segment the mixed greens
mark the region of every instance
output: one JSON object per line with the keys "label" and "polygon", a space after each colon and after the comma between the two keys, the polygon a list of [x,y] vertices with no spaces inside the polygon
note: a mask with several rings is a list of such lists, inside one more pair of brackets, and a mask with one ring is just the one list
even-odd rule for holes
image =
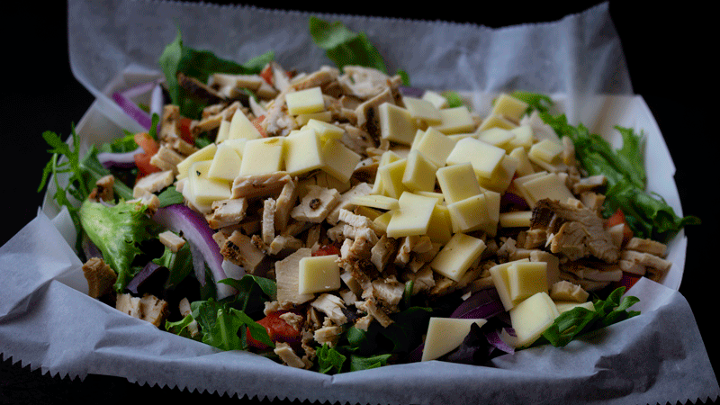
{"label": "mixed greens", "polygon": [[[173,312],[161,326],[169,332],[197,340],[222,350],[252,350],[277,359],[272,350],[279,341],[298,344],[300,336],[265,312],[266,303],[272,302],[278,287],[273,279],[247,274],[239,278],[217,278],[225,272],[219,269],[218,255],[205,254],[212,244],[207,241],[210,230],[200,217],[181,209],[186,199],[171,185],[158,194],[158,213],[150,212],[146,202],[134,196],[131,186],[141,167],[123,170],[105,168],[98,158],[98,153],[127,153],[139,149],[138,138],[131,133],[111,144],[92,147],[81,157],[79,139],[73,128],[69,145],[59,135],[49,132],[43,134],[53,156],[43,172],[39,192],[53,179],[56,190],[53,197],[58,204],[68,209],[78,232],[78,253],[89,258],[88,244],[96,246],[103,259],[118,275],[113,288],[118,295],[130,289],[135,293],[148,292],[173,301],[171,307],[176,307],[180,297],[190,299],[191,312],[183,314]],[[634,235],[667,242],[685,226],[700,223],[694,216],[679,217],[660,197],[645,192],[646,174],[642,165],[643,137],[629,128],[615,127],[623,136],[623,146],[615,151],[605,140],[581,125],[569,125],[565,115],[551,115],[552,100],[546,95],[517,91],[512,95],[526,102],[560,137],[569,137],[574,143],[577,158],[590,175],[603,174],[608,180],[603,214],[607,218],[621,209]],[[390,315],[392,322],[387,328],[375,322],[365,329],[346,324],[336,345],[322,344],[316,351],[317,360],[312,369],[322,373],[336,373],[374,368],[398,362],[418,361],[429,319],[435,317],[462,316],[456,312],[465,299],[456,293],[431,302],[412,297],[413,281],[407,283],[399,311]],[[178,106],[183,117],[198,118],[208,102],[192,96],[178,83],[178,72],[205,82],[212,73],[260,74],[276,55],[271,51],[242,64],[222,59],[207,51],[193,49],[184,45],[179,30],[177,36],[165,49],[159,59],[170,103]],[[594,310],[579,307],[561,314],[536,343],[564,346],[575,337],[637,315],[629,309],[638,299],[625,296],[625,286],[615,286],[603,300],[599,295],[593,300]],[[352,32],[340,23],[329,23],[313,17],[309,22],[310,34],[315,42],[338,67],[360,65],[387,72],[387,67],[379,53],[364,34]],[[473,326],[464,342],[446,360],[480,365],[495,355],[514,352],[501,339],[488,333],[500,329]],[[198,228],[201,235],[175,252],[157,242],[160,233],[166,230],[157,216],[167,215],[170,210]],[[98,179],[114,174],[114,202],[97,202],[88,199]],[[502,312],[496,296],[486,293],[473,309],[482,307],[488,318],[496,322]],[[444,94],[451,107],[462,105],[463,101],[457,92],[448,92]],[[154,115],[148,134],[157,141],[158,115]],[[206,146],[207,139],[197,137],[196,146]],[[231,288],[232,294],[218,294],[219,288]],[[69,175],[67,186],[62,186],[61,175]],[[401,71],[406,86],[409,82],[408,75]],[[159,286],[150,281],[160,277]],[[166,272],[162,277],[157,276],[159,269]],[[256,96],[248,89],[248,97]]]}

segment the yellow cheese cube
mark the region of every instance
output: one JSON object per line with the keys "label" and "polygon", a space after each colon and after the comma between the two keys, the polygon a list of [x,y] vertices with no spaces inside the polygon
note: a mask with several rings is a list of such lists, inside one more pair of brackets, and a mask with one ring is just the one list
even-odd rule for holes
{"label": "yellow cheese cube", "polygon": [[531,160],[535,161],[535,160],[547,163],[553,165],[559,163],[558,160],[562,161],[562,153],[564,148],[562,144],[548,139],[544,139],[531,146],[528,156]]}
{"label": "yellow cheese cube", "polygon": [[451,238],[453,234],[451,217],[448,209],[446,206],[438,204],[434,208],[431,217],[427,232],[427,235],[433,243],[437,243],[446,244]]}
{"label": "yellow cheese cube", "polygon": [[304,114],[300,114],[295,117],[295,121],[299,126],[303,126],[307,124],[311,120],[313,120],[330,123],[332,120],[332,111],[320,111],[322,112]]}
{"label": "yellow cheese cube", "polygon": [[381,137],[390,141],[405,145],[411,145],[418,129],[415,121],[408,110],[393,104],[387,102],[380,105],[378,109]]}
{"label": "yellow cheese cube", "polygon": [[240,175],[259,175],[272,173],[284,170],[283,160],[284,154],[284,142],[285,138],[278,137],[256,139],[247,141],[244,147]]}
{"label": "yellow cheese cube", "polygon": [[466,138],[457,142],[447,159],[448,165],[470,162],[478,177],[490,178],[506,154],[504,150],[473,138]]}
{"label": "yellow cheese cube", "polygon": [[355,205],[368,207],[386,210],[394,210],[400,207],[397,199],[389,197],[382,195],[370,195],[361,195],[355,196],[350,199],[350,203]]}
{"label": "yellow cheese cube", "polygon": [[574,198],[573,194],[569,190],[561,176],[556,173],[548,173],[540,177],[526,181],[521,185],[531,200],[533,205],[538,201],[545,198],[562,202],[566,202],[570,198]]}
{"label": "yellow cheese cube", "polygon": [[465,338],[470,332],[472,324],[476,324],[481,327],[487,322],[485,319],[465,319],[449,318],[431,317],[429,321],[428,327],[425,339],[421,361],[430,361],[441,357],[449,353],[460,346]]}
{"label": "yellow cheese cube", "polygon": [[453,232],[469,232],[482,229],[490,222],[488,211],[486,196],[483,194],[479,194],[454,203],[446,204],[450,214]]}
{"label": "yellow cheese cube", "polygon": [[373,219],[373,223],[378,226],[382,229],[386,231],[393,214],[394,211],[388,211]]}
{"label": "yellow cheese cube", "polygon": [[200,205],[208,205],[215,201],[228,199],[232,196],[231,187],[231,182],[223,180],[212,179],[208,177],[209,169],[213,161],[200,161],[192,164],[188,172],[188,184],[191,188],[194,199],[192,203]]}
{"label": "yellow cheese cube", "polygon": [[529,259],[525,258],[514,261],[504,263],[493,266],[489,270],[493,283],[498,293],[500,299],[506,311],[513,308],[514,304],[510,296],[510,281],[508,271],[509,267],[516,263],[529,262]]}
{"label": "yellow cheese cube", "polygon": [[457,142],[453,139],[434,128],[430,126],[420,137],[416,137],[416,141],[414,144],[413,149],[420,151],[430,161],[439,168],[446,165],[447,159]]}
{"label": "yellow cheese cube", "polygon": [[494,115],[503,116],[513,121],[518,122],[528,109],[529,105],[525,102],[521,100],[504,93],[494,100],[494,106],[491,113]]}
{"label": "yellow cheese cube", "polygon": [[454,134],[472,132],[475,130],[475,122],[472,117],[469,110],[466,106],[461,106],[457,107],[440,109],[441,124],[431,126],[445,134]]}
{"label": "yellow cheese cube", "polygon": [[242,138],[238,139],[229,139],[221,143],[227,147],[232,147],[239,155],[242,159],[245,144],[247,141],[247,139]]}
{"label": "yellow cheese cube", "polygon": [[527,155],[526,149],[521,146],[518,146],[509,153],[509,157],[510,156],[518,160],[518,165],[516,169],[516,172],[520,177],[535,173],[535,171]]}
{"label": "yellow cheese cube", "polygon": [[511,142],[515,138],[515,134],[508,130],[500,128],[495,127],[477,132],[477,139],[490,144],[507,150],[505,146]]}
{"label": "yellow cheese cube", "polygon": [[337,263],[338,255],[327,255],[323,256],[317,256],[305,257],[299,260],[298,294],[311,294],[332,291],[339,289],[341,285],[339,266]]}
{"label": "yellow cheese cube", "polygon": [[402,184],[409,190],[414,192],[421,191],[425,191],[429,192],[435,190],[435,175],[437,168],[434,164],[424,157],[422,153],[417,150],[411,150],[408,156],[406,165],[402,179]]}
{"label": "yellow cheese cube", "polygon": [[292,176],[297,176],[323,167],[324,163],[321,153],[321,143],[314,129],[309,128],[300,130],[294,135],[286,137],[283,142],[285,147],[284,156],[284,161],[285,171]]}
{"label": "yellow cheese cube", "polygon": [[344,131],[343,129],[335,125],[322,121],[315,119],[311,119],[307,122],[306,126],[315,130],[315,132],[319,135],[322,142],[325,142],[330,139],[340,140],[343,137]]}
{"label": "yellow cheese cube", "polygon": [[403,192],[398,200],[399,208],[392,211],[392,215],[387,227],[386,233],[388,237],[397,238],[405,236],[423,235],[427,234],[429,225],[437,200],[431,197],[420,196],[409,192]]}
{"label": "yellow cheese cube", "polygon": [[236,149],[223,143],[218,146],[209,169],[208,177],[218,179],[231,181],[235,179],[239,174],[242,160],[240,155]]}
{"label": "yellow cheese cube", "polygon": [[394,198],[399,198],[407,188],[403,185],[402,180],[407,163],[407,159],[403,158],[394,162],[378,167],[377,176],[381,179],[384,192],[385,195]]}
{"label": "yellow cheese cube", "polygon": [[503,192],[508,188],[512,181],[516,172],[516,170],[519,165],[519,159],[508,155],[505,155],[491,177],[487,178],[479,177],[479,183],[481,187],[487,189],[499,192]]}
{"label": "yellow cheese cube", "polygon": [[491,114],[484,119],[479,126],[478,131],[482,131],[493,128],[500,128],[509,130],[515,128],[517,125],[513,122],[501,116]]}
{"label": "yellow cheese cube", "polygon": [[189,169],[192,164],[199,161],[210,161],[212,160],[217,149],[217,145],[215,143],[211,143],[206,146],[198,150],[187,157],[181,162],[177,165],[178,173],[177,178],[181,179],[186,177]]}
{"label": "yellow cheese cube", "polygon": [[513,212],[508,212],[500,213],[499,218],[499,225],[504,228],[529,227],[531,222],[532,211],[515,211]]}
{"label": "yellow cheese cube", "polygon": [[438,273],[455,281],[459,281],[469,268],[474,265],[480,257],[486,246],[483,240],[461,233],[456,233],[452,237],[437,254],[430,264],[431,268]]}
{"label": "yellow cheese cube", "polygon": [[509,143],[508,147],[512,149],[519,147],[523,147],[525,150],[529,150],[533,143],[534,138],[534,134],[531,126],[526,124],[527,125],[521,125],[515,128],[508,130],[515,136]]}
{"label": "yellow cheese cube", "polygon": [[442,119],[438,108],[431,101],[413,97],[405,96],[403,99],[403,103],[413,118],[421,120],[429,125],[437,125],[442,123]]}
{"label": "yellow cheese cube", "polygon": [[325,110],[324,99],[320,87],[314,87],[297,91],[286,94],[286,103],[289,113],[293,115],[317,113]]}
{"label": "yellow cheese cube", "polygon": [[437,199],[437,203],[440,204],[444,204],[445,200],[443,195],[444,194],[433,191],[416,191],[415,193],[419,195],[435,198]]}
{"label": "yellow cheese cube", "polygon": [[449,105],[448,101],[445,97],[440,94],[433,91],[426,90],[423,94],[422,99],[431,102],[436,108],[440,109],[447,108]]}
{"label": "yellow cheese cube", "polygon": [[521,302],[509,311],[512,326],[515,332],[516,338],[510,343],[515,347],[519,348],[529,346],[536,341],[549,326],[553,324],[559,313],[553,301],[546,292],[539,292]]}
{"label": "yellow cheese cube", "polygon": [[539,292],[548,292],[547,269],[547,262],[523,262],[515,263],[508,267],[509,291],[511,301],[516,305],[523,300]]}
{"label": "yellow cheese cube", "polygon": [[444,197],[445,201],[449,204],[464,200],[471,197],[481,194],[482,191],[471,163],[460,163],[439,168],[436,172],[436,178]]}
{"label": "yellow cheese cube", "polygon": [[219,144],[228,139],[230,130],[231,122],[227,120],[223,119],[220,123],[216,137],[215,142],[215,143]]}
{"label": "yellow cheese cube", "polygon": [[249,120],[242,110],[238,109],[233,115],[228,132],[227,139],[237,139],[241,138],[248,139],[260,139],[262,136],[256,127]]}
{"label": "yellow cheese cube", "polygon": [[402,159],[401,155],[400,157],[395,151],[389,150],[383,153],[380,158],[379,162],[379,166],[383,166],[385,165]]}

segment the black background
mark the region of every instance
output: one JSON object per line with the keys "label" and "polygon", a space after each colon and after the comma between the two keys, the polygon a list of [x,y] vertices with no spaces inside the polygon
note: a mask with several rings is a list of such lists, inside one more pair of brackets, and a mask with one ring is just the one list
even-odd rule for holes
{"label": "black background", "polygon": [[[716,240],[709,231],[717,228],[717,138],[719,133],[714,102],[717,97],[716,39],[709,10],[688,3],[671,7],[664,3],[645,1],[610,1],[610,12],[622,41],[635,93],[643,96],[656,118],[677,168],[676,180],[685,214],[700,216],[704,224],[685,229],[689,240],[684,278],[680,290],[692,308],[710,358],[717,373],[718,353],[716,332],[719,307],[716,300],[718,264],[709,253]],[[36,216],[42,195],[36,191],[47,156],[41,133],[48,129],[67,136],[71,123],[78,122],[93,100],[89,93],[75,80],[70,71],[67,47],[66,2],[53,1],[43,4],[25,2],[20,11],[7,12],[3,28],[3,84],[0,88],[2,119],[0,128],[2,176],[0,187],[1,245]],[[212,403],[238,402],[237,398],[137,385],[115,377],[89,376],[82,382],[40,374],[0,356],[0,403],[122,403],[148,399],[170,402],[187,399]],[[480,1],[469,4],[432,2],[424,5],[399,5],[393,8],[368,2],[347,2],[330,5],[319,3],[308,4],[254,3],[258,7],[296,9],[314,12],[357,14],[473,23],[494,27],[530,22],[553,21],[601,2],[580,0],[566,3],[532,2],[496,2],[492,7]],[[267,401],[243,399],[250,403],[271,403]]]}

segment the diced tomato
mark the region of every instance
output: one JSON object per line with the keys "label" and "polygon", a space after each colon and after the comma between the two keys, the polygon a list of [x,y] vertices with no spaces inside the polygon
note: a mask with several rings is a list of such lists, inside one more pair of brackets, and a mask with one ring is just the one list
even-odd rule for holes
{"label": "diced tomato", "polygon": [[273,72],[271,64],[267,64],[261,71],[259,74],[268,84],[273,85]]}
{"label": "diced tomato", "polygon": [[[266,330],[270,338],[274,342],[283,342],[291,344],[299,343],[301,336],[301,331],[296,329],[279,316],[289,311],[277,311],[269,313],[265,318],[258,320],[257,323],[263,326]],[[266,345],[252,338],[251,334],[248,332],[247,336],[248,344],[252,347],[263,349],[267,348]]]}
{"label": "diced tomato", "polygon": [[624,224],[623,231],[623,243],[625,243],[633,237],[633,233],[627,222],[624,214],[619,207],[614,214],[609,217],[606,221],[606,225],[608,228],[620,224]]}
{"label": "diced tomato", "polygon": [[267,137],[267,134],[264,128],[263,128],[261,124],[265,117],[266,116],[262,115],[260,116],[255,118],[252,122],[252,123],[258,131],[263,137]]}
{"label": "diced tomato", "polygon": [[138,173],[137,180],[151,173],[159,172],[161,169],[151,164],[150,161],[153,155],[151,155],[146,152],[144,153],[139,153],[134,155],[135,164],[138,168]]}
{"label": "diced tomato", "polygon": [[180,130],[180,137],[185,141],[193,145],[195,141],[190,128],[192,121],[192,119],[185,117],[181,117],[179,126]]}
{"label": "diced tomato", "polygon": [[340,254],[340,250],[338,246],[333,244],[329,244],[331,245],[325,245],[319,248],[314,252],[313,251],[312,256],[320,256]]}
{"label": "diced tomato", "polygon": [[622,278],[618,281],[613,283],[615,289],[622,286],[626,287],[626,289],[630,289],[642,276],[626,272],[623,272]]}
{"label": "diced tomato", "polygon": [[135,142],[148,154],[151,156],[155,154],[159,149],[159,144],[147,133],[141,132],[143,133],[135,133],[134,138]]}

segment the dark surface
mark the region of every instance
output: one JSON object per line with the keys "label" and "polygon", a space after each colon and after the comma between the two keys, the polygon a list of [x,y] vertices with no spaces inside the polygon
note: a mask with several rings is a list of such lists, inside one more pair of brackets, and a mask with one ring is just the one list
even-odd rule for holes
{"label": "dark surface", "polygon": [[[709,252],[713,241],[708,230],[716,228],[715,203],[707,194],[716,187],[714,160],[717,132],[709,105],[700,99],[701,94],[708,93],[716,75],[710,71],[710,42],[706,50],[697,49],[711,28],[701,10],[685,7],[658,7],[655,2],[610,1],[610,10],[623,44],[635,92],[643,96],[656,118],[677,167],[676,181],[685,213],[702,217],[703,225],[686,229],[689,240],[684,279],[680,289],[693,310],[711,360],[717,373],[718,347],[714,346],[717,308],[713,296],[717,288],[717,266],[711,264]],[[0,201],[4,215],[0,245],[5,242],[36,215],[42,197],[36,190],[47,156],[41,133],[48,129],[67,136],[72,122],[77,123],[92,101],[90,94],[74,79],[70,71],[67,53],[65,2],[54,2],[43,7],[41,14],[28,8],[22,15],[33,16],[30,24],[4,24],[3,33],[10,47],[4,55],[7,82],[0,94],[2,99],[4,158],[0,159],[6,182]],[[213,403],[237,402],[237,398],[135,385],[119,378],[89,375],[83,382],[48,376],[2,359],[0,366],[0,403],[92,403],[131,402],[142,398],[161,399],[167,403],[183,399],[196,400]],[[582,11],[598,1],[579,1],[571,4],[548,9],[545,3],[519,7],[516,3],[470,12],[456,4],[452,7],[406,7],[390,12],[383,7],[370,7],[366,2],[360,11],[349,4],[305,10],[328,12],[377,15],[477,23],[493,27],[526,22],[552,21],[567,14]]]}

